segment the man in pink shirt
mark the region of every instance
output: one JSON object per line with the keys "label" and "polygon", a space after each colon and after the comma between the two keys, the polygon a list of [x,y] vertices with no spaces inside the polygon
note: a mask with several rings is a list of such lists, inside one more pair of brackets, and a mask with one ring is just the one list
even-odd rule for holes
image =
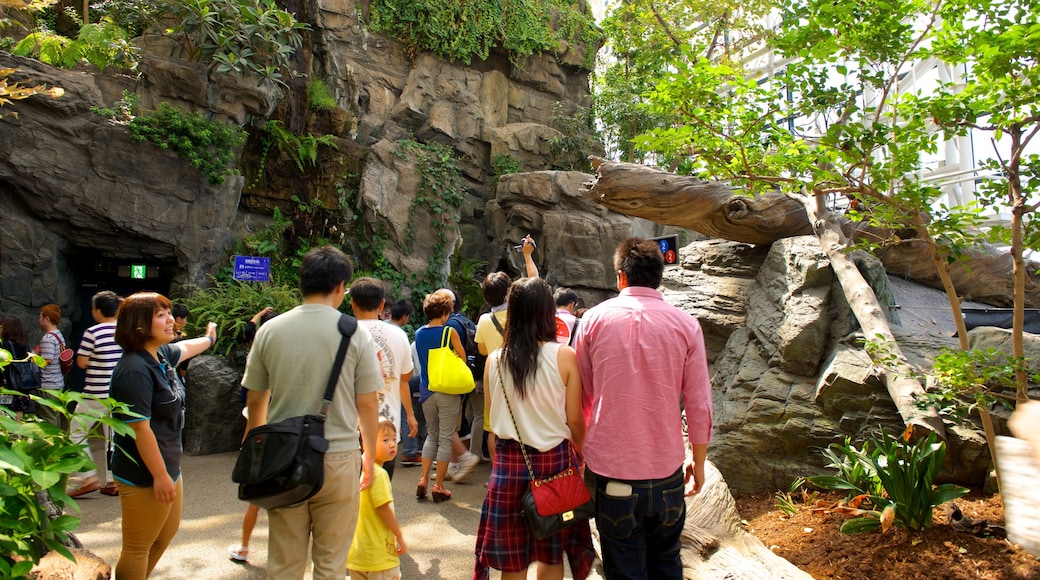
{"label": "man in pink shirt", "polygon": [[[685,496],[697,493],[703,484],[707,445],[712,431],[711,391],[702,332],[696,319],[666,302],[657,288],[662,280],[664,261],[656,242],[633,237],[619,244],[614,261],[620,295],[589,310],[582,319],[575,343],[583,385],[583,403],[588,422],[588,433],[583,450],[587,468],[586,476],[597,488],[597,527],[599,532],[606,579],[681,579],[680,537],[685,521]],[[685,409],[694,462],[683,467],[685,457],[682,418]],[[684,494],[685,486],[693,479],[692,487]]]}

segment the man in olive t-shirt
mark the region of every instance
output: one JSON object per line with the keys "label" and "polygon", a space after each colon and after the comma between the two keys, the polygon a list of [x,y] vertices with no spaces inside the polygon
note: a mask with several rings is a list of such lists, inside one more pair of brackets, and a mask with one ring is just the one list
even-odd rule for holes
{"label": "man in olive t-shirt", "polygon": [[[367,453],[362,461],[359,438],[374,444],[378,419],[377,392],[384,386],[374,343],[368,330],[360,324],[352,337],[325,424],[325,435],[329,442],[324,465],[324,486],[312,499],[290,507],[269,510],[268,579],[303,579],[307,554],[310,547],[314,580],[343,579],[357,518],[360,492],[371,484],[374,466],[374,453]],[[248,358],[243,383],[247,393],[248,420],[247,429],[301,415],[318,414],[342,335],[338,332],[339,308],[353,272],[349,259],[339,249],[327,246],[308,251],[299,269],[303,304],[265,323],[257,333]],[[359,486],[358,472],[363,474]]]}

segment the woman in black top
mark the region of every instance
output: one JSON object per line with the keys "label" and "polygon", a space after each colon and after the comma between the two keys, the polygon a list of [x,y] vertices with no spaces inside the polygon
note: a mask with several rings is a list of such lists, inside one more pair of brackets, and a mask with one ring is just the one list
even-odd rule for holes
{"label": "woman in black top", "polygon": [[184,420],[184,388],[175,370],[177,365],[204,351],[215,343],[215,323],[209,323],[205,336],[169,344],[176,337],[170,300],[156,293],[137,293],[126,299],[118,311],[115,341],[125,350],[112,375],[110,397],[127,405],[137,416],[120,416],[134,430],[135,438],[124,435],[115,436],[111,470],[119,488],[122,516],[122,549],[116,567],[116,576],[122,580],[143,580],[150,574],[179,527],[183,494],[180,467],[182,451],[181,439]]}

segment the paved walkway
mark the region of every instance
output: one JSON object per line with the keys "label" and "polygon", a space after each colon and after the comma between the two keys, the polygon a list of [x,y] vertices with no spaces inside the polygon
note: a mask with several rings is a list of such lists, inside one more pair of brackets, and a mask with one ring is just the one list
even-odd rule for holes
{"label": "paved walkway", "polygon": [[[238,564],[228,559],[226,547],[239,542],[241,530],[241,517],[246,505],[236,499],[236,486],[229,478],[237,454],[231,453],[196,457],[185,456],[182,463],[185,488],[184,510],[180,530],[150,578],[157,580],[233,579],[238,580],[266,578],[267,515],[262,511],[251,541],[249,564]],[[396,512],[410,549],[400,560],[404,579],[422,578],[462,580],[472,577],[476,531],[485,490],[483,484],[489,477],[491,465],[485,464],[477,467],[464,483],[446,485],[454,493],[451,501],[435,504],[429,500],[418,502],[413,495],[420,468],[398,466],[393,479]],[[114,566],[120,548],[120,523],[119,498],[92,493],[79,499],[82,521],[76,533],[86,548]],[[533,566],[529,571],[529,577],[535,577]]]}

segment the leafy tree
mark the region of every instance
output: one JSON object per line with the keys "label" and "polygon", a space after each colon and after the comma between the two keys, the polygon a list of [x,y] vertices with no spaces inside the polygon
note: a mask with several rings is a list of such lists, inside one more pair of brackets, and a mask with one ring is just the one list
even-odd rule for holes
{"label": "leafy tree", "polygon": [[[613,7],[601,23],[606,41],[605,48],[609,57],[602,60],[596,71],[594,94],[596,113],[604,126],[604,136],[608,150],[624,161],[641,162],[649,152],[634,141],[635,137],[656,127],[666,127],[682,121],[668,110],[653,110],[648,107],[646,95],[676,62],[694,62],[704,59],[724,62],[741,53],[742,49],[762,36],[760,24],[771,4],[762,0],[741,3],[730,0],[715,2],[680,0],[624,0]],[[737,30],[742,31],[740,37],[732,34]]]}
{"label": "leafy tree", "polygon": [[[890,232],[879,244],[904,243],[907,229],[926,243],[959,322],[959,298],[949,278],[949,267],[979,239],[979,209],[940,206],[941,189],[921,180],[924,157],[935,152],[942,140],[972,129],[988,129],[1011,144],[992,164],[1008,179],[995,185],[1019,220],[1012,223],[1010,242],[1015,253],[1037,240],[1026,218],[1033,208],[1026,200],[1039,184],[1036,157],[1025,155],[1025,147],[1036,132],[1037,114],[1035,55],[1036,1],[970,3],[963,0],[900,0],[882,3],[836,3],[825,0],[784,0],[778,8],[779,23],[764,39],[774,52],[744,53],[742,58],[702,58],[710,44],[694,37],[682,47],[682,56],[668,60],[652,89],[644,95],[650,115],[672,115],[674,122],[636,136],[633,145],[684,172],[731,182],[749,192],[776,190],[802,198],[829,257],[838,264],[850,245],[825,202],[842,196],[861,208],[854,216]],[[835,269],[847,293],[867,336],[883,345],[873,350],[892,365],[896,381],[909,381],[912,374],[884,321],[870,314],[872,290],[836,265]],[[935,87],[914,87],[906,81],[916,65],[934,61],[969,71],[962,85],[942,81]],[[1025,269],[1016,269],[1016,307],[1021,308]],[[993,205],[994,197],[983,190],[982,203]],[[901,393],[920,393],[920,384]]]}

